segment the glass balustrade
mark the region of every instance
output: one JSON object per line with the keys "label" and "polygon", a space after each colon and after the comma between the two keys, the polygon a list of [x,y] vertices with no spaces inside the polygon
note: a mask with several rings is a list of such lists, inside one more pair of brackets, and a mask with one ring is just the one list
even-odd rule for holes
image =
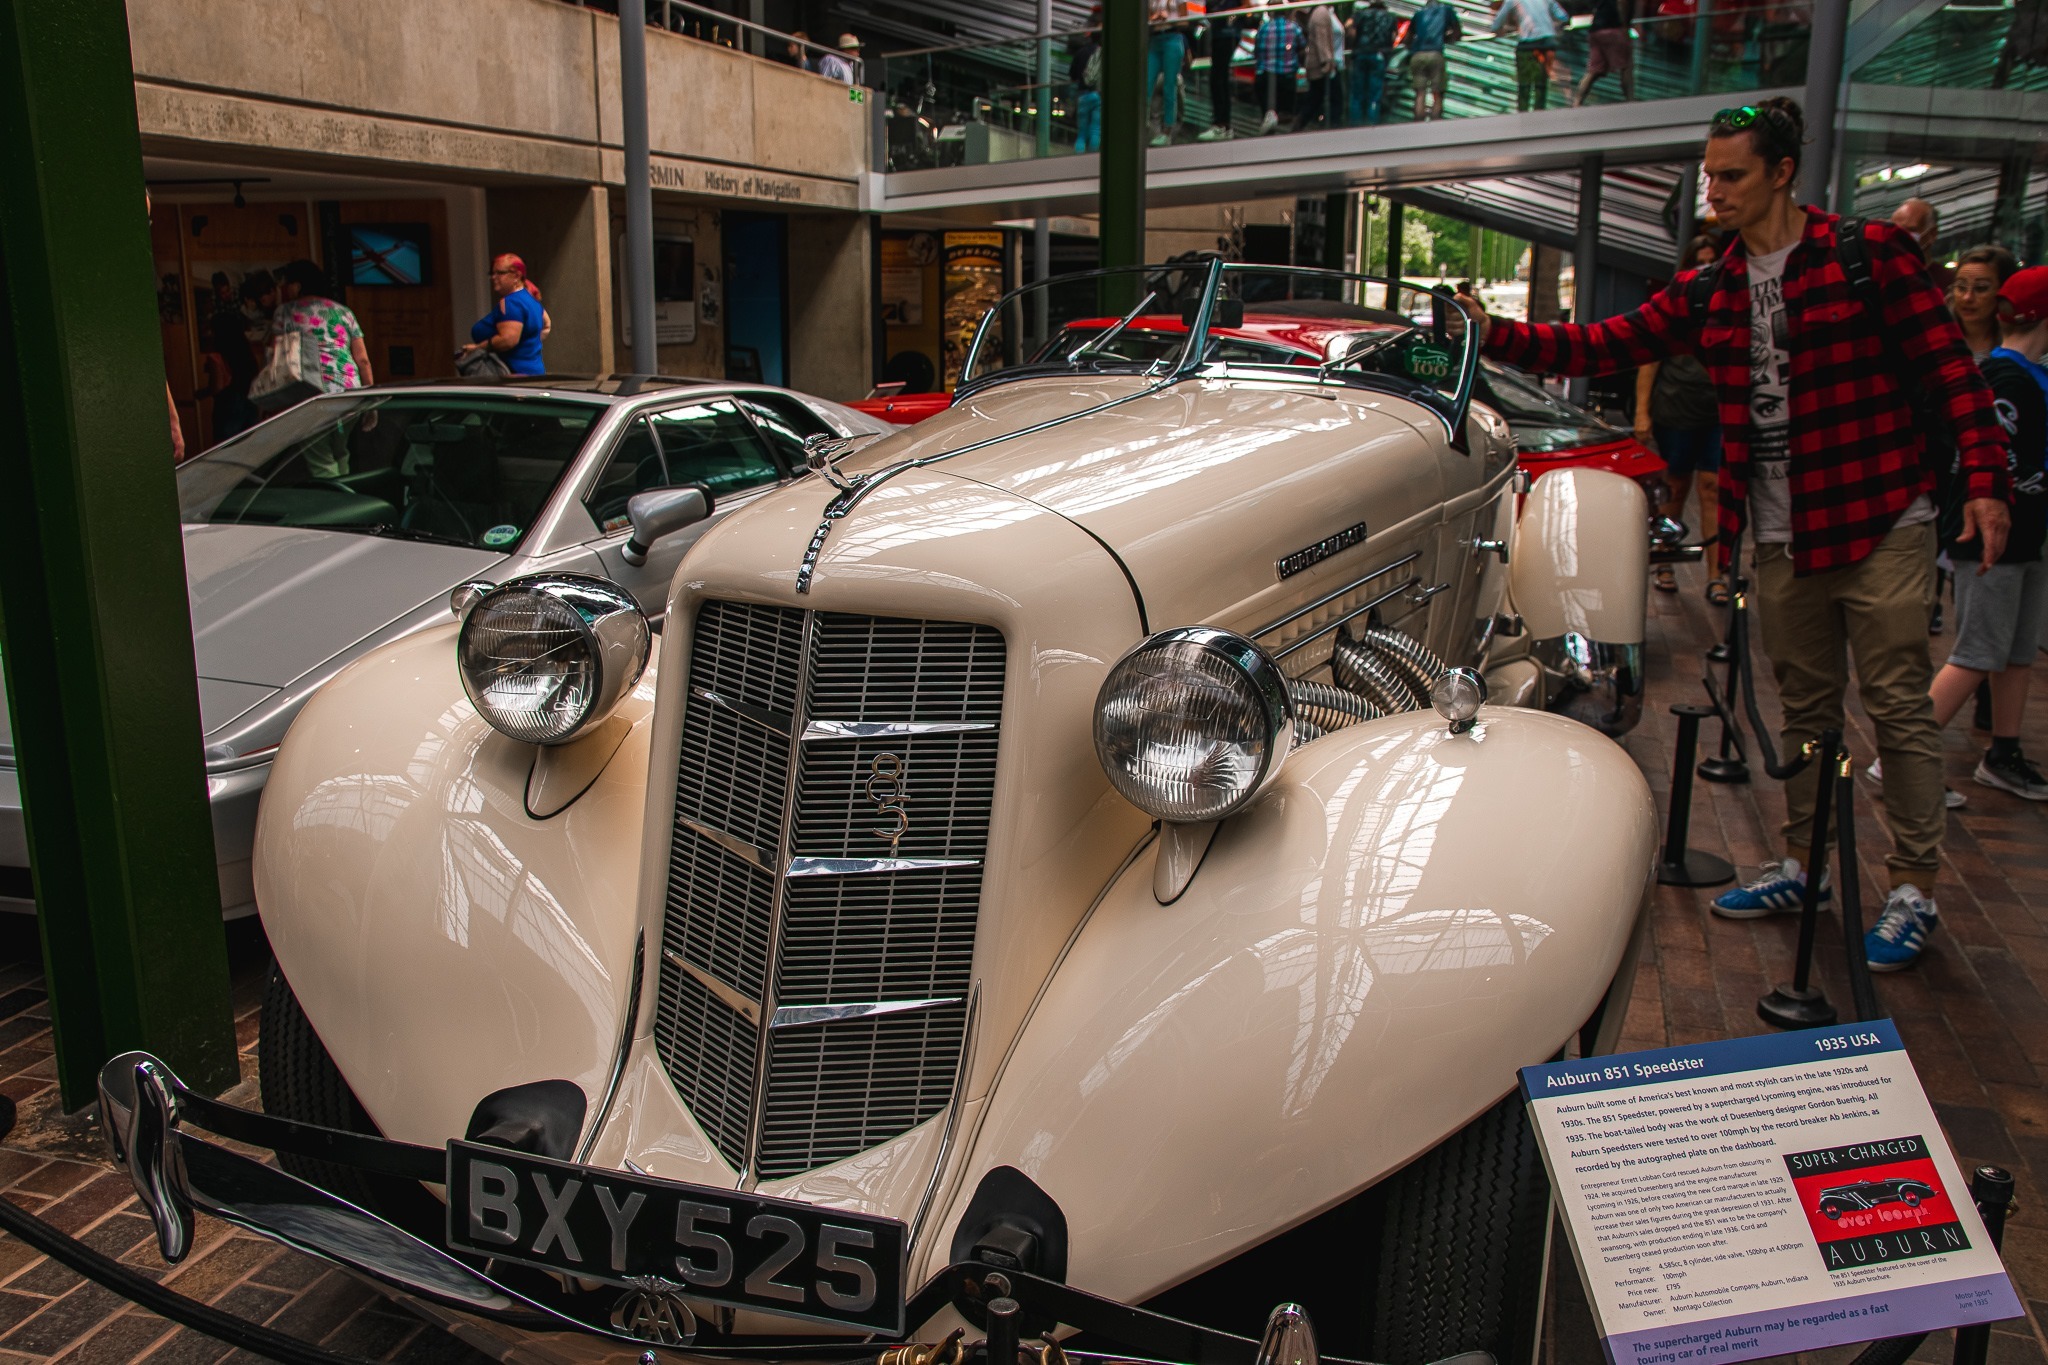
{"label": "glass balustrade", "polygon": [[1854,73],[1853,81],[1867,85],[1957,89],[2010,89],[2035,92],[2048,91],[2048,14],[2037,0],[2016,4],[2009,0],[1956,0],[1939,8],[1896,38]]}
{"label": "glass balustrade", "polygon": [[[1096,33],[1085,31],[1032,39],[905,51],[870,59],[868,75],[883,99],[890,171],[993,163],[1098,150],[1100,100],[1076,81]],[[1379,119],[1369,117],[1366,73],[1349,60],[1343,76],[1319,84],[1299,71],[1271,78],[1258,72],[1256,19],[1309,24],[1312,3],[1229,12],[1241,26],[1228,62],[1227,115],[1219,106],[1210,31],[1204,19],[1153,31],[1148,137],[1157,145],[1216,140],[1224,127],[1234,139],[1414,120],[1419,110],[1410,54],[1398,47],[1381,78]],[[1748,0],[1662,0],[1655,13],[1632,24],[1633,98],[1649,101],[1699,93],[1731,93],[1804,84],[1811,4],[1766,4]],[[1592,36],[1582,15],[1561,33],[1548,82],[1523,88],[1518,84],[1516,37],[1492,33],[1493,11],[1487,0],[1453,0],[1466,37],[1447,46],[1442,118],[1492,116],[1534,106],[1555,110],[1569,108],[1592,55]],[[1619,77],[1605,73],[1593,86],[1588,102],[1608,105],[1624,98]],[[1404,25],[1414,6],[1403,3],[1394,12]]]}

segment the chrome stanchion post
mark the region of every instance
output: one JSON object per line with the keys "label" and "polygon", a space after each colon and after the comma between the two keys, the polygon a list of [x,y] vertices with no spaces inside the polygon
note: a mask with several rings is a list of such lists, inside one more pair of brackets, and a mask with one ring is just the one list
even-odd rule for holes
{"label": "chrome stanchion post", "polygon": [[1837,781],[1836,844],[1837,872],[1835,889],[1841,903],[1841,921],[1856,1021],[1869,1021],[1885,1016],[1875,991],[1864,946],[1864,930],[1860,899],[1860,878],[1855,841],[1854,788],[1850,758],[1845,746],[1839,753],[1835,767]]}
{"label": "chrome stanchion post", "polygon": [[1713,707],[1681,702],[1670,707],[1670,711],[1679,721],[1665,841],[1656,877],[1661,884],[1691,887],[1717,886],[1735,879],[1733,866],[1721,857],[1687,847],[1692,798],[1693,769],[1701,720],[1717,713]]}
{"label": "chrome stanchion post", "polygon": [[1826,864],[1828,824],[1832,809],[1838,756],[1842,750],[1840,732],[1829,728],[1806,746],[1805,752],[1816,765],[1817,789],[1792,984],[1775,988],[1758,1001],[1758,1016],[1777,1027],[1792,1029],[1817,1027],[1834,1023],[1839,1016],[1821,989],[1810,982],[1811,962],[1817,924],[1819,891]]}

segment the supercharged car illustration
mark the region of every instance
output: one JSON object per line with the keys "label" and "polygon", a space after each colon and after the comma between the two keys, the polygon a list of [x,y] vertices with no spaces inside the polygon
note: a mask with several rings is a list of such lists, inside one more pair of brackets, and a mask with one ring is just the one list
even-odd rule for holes
{"label": "supercharged car illustration", "polygon": [[1935,1196],[1939,1191],[1928,1182],[1911,1178],[1893,1178],[1858,1182],[1822,1190],[1819,1195],[1818,1209],[1827,1219],[1836,1220],[1848,1212],[1870,1209],[1889,1203],[1902,1203],[1909,1207],[1916,1207],[1924,1200]]}
{"label": "supercharged car illustration", "polygon": [[[1203,266],[1102,272],[1008,295],[981,321],[952,407],[881,440],[813,439],[806,477],[775,488],[705,532],[673,572],[657,641],[642,602],[592,574],[536,574],[472,594],[461,617],[371,649],[308,700],[275,758],[256,827],[255,898],[276,957],[261,1025],[261,1115],[194,1096],[159,1058],[126,1053],[102,1071],[104,1127],[176,1260],[198,1209],[356,1269],[513,1360],[791,1358],[933,1365],[968,1340],[1081,1329],[1066,1346],[1162,1359],[1247,1360],[1276,1297],[1306,1304],[1327,1356],[1421,1365],[1474,1349],[1523,1365],[1536,1342],[1549,1212],[1544,1170],[1513,1089],[1520,1065],[1611,1050],[1628,1000],[1657,846],[1655,804],[1633,760],[1600,730],[1540,708],[1552,688],[1639,679],[1647,562],[1642,488],[1604,470],[1564,469],[1526,485],[1504,420],[1472,399],[1478,355],[1455,305],[1411,286],[1320,271]],[[1210,355],[1204,341],[1256,299],[1357,300],[1368,289],[1420,320],[1334,338],[1319,366]],[[1185,317],[1180,348],[1127,357],[1109,330],[1060,350],[1046,345],[1074,317]],[[272,1166],[201,1133],[276,1151]]]}

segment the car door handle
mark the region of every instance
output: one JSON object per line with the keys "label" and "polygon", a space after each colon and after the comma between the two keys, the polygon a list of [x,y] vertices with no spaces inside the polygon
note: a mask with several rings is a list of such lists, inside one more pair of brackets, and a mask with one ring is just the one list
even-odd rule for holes
{"label": "car door handle", "polygon": [[1414,590],[1406,595],[1405,600],[1411,604],[1420,606],[1436,595],[1449,589],[1451,585],[1447,581],[1426,587],[1418,584]]}
{"label": "car door handle", "polygon": [[1509,562],[1509,546],[1506,540],[1478,538],[1469,542],[1473,554],[1494,553],[1503,565]]}

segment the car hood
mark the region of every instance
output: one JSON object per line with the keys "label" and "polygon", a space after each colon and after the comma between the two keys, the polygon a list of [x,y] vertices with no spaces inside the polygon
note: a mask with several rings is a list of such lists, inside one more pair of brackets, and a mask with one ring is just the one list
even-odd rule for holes
{"label": "car hood", "polygon": [[1380,530],[1435,511],[1443,495],[1434,449],[1442,440],[1440,422],[1418,405],[1383,392],[1252,376],[1158,386],[1143,377],[1082,375],[1014,380],[970,394],[944,412],[855,453],[840,468],[858,474],[908,459],[943,459],[940,470],[1027,498],[1080,524],[1120,559],[1158,626],[1198,623],[1274,589],[1276,561],[1363,521]]}
{"label": "car hood", "polygon": [[206,730],[210,732],[316,666],[427,601],[503,562],[504,556],[489,551],[324,530],[237,525],[189,525],[184,528],[189,597]]}

